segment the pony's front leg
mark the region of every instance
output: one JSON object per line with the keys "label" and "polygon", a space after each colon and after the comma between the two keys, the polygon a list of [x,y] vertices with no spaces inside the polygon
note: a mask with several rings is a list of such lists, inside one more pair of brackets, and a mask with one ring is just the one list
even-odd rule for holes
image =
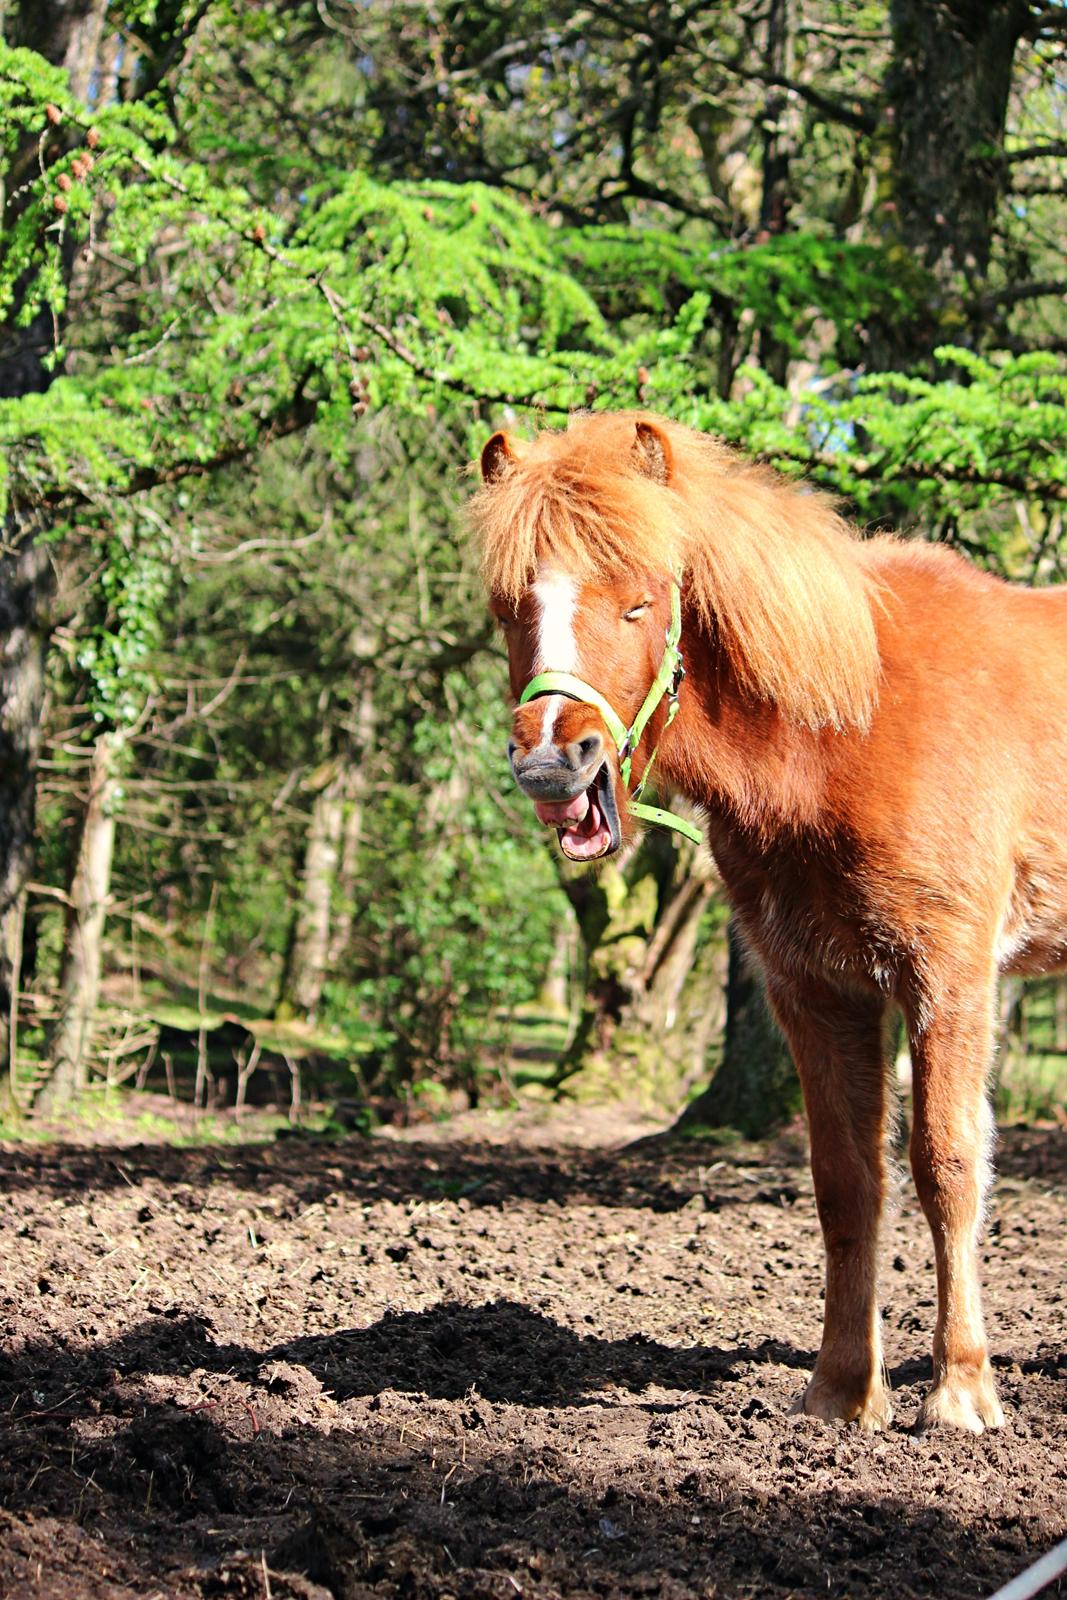
{"label": "pony's front leg", "polygon": [[826,1253],[826,1280],[823,1337],[814,1372],[795,1409],[821,1418],[856,1421],[862,1429],[875,1430],[888,1426],[892,1413],[882,1354],[876,1290],[878,1236],[885,1189],[885,1141],[888,1091],[884,1041],[884,1003],[879,996],[843,995],[816,981],[795,986],[768,976],[768,994],[791,1047],[803,1090],[809,1128],[812,1173]]}
{"label": "pony's front leg", "polygon": [[977,1254],[983,1216],[983,1202],[990,1175],[990,1152],[993,1124],[985,1085],[992,1051],[994,986],[988,981],[958,993],[939,990],[937,1004],[927,1015],[918,1005],[909,1020],[914,1092],[914,1115],[910,1154],[917,1191],[932,1232],[937,1272],[938,1308],[933,1344],[933,1385],[920,1410],[918,1426],[952,1425],[977,1432],[1004,1424],[989,1361],[981,1307]]}

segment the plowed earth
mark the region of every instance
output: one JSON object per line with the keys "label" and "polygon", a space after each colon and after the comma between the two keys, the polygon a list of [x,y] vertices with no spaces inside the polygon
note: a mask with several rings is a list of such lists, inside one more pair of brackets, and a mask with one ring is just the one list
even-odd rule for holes
{"label": "plowed earth", "polygon": [[1067,1136],[1056,1129],[1005,1134],[985,1256],[986,1302],[1007,1427],[981,1437],[909,1433],[926,1376],[934,1294],[929,1242],[909,1186],[885,1239],[882,1301],[898,1421],[874,1437],[786,1414],[813,1360],[819,1334],[821,1254],[809,1180],[800,1148],[605,1151],[550,1143],[503,1144],[468,1128],[461,1137],[319,1143],[303,1139],[221,1148],[0,1147],[4,1252],[0,1268],[0,1595],[78,1600],[135,1597],[418,1597],[725,1596],[984,1597],[1067,1532],[1067,1343],[1063,1294],[1067,1235]]}

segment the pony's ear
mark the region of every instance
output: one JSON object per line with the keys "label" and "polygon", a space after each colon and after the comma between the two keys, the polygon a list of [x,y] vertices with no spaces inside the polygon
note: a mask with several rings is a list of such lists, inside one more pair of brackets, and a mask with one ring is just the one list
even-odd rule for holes
{"label": "pony's ear", "polygon": [[635,438],[633,448],[634,463],[638,471],[643,475],[662,485],[666,485],[670,480],[672,463],[670,446],[665,433],[654,423],[640,419],[635,425]]}
{"label": "pony's ear", "polygon": [[519,458],[519,452],[507,432],[499,431],[492,435],[483,448],[480,461],[483,480],[488,484],[494,483],[511,470]]}

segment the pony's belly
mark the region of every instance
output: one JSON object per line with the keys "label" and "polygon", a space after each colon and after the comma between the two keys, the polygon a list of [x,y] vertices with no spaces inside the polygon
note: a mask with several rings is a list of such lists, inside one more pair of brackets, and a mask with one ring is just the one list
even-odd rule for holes
{"label": "pony's belly", "polygon": [[1026,929],[1011,941],[998,947],[998,970],[1002,975],[1023,976],[1040,976],[1067,972],[1067,937],[1061,925],[1059,929],[1037,927]]}

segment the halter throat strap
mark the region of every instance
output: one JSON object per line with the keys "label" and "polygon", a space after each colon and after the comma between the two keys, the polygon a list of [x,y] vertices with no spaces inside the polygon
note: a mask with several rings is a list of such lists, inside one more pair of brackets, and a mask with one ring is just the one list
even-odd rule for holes
{"label": "halter throat strap", "polygon": [[[547,694],[559,694],[576,701],[593,705],[600,713],[618,748],[623,785],[629,794],[633,756],[649,722],[664,698],[668,698],[668,712],[664,733],[678,711],[678,694],[685,672],[681,647],[681,601],[679,584],[673,580],[671,588],[671,620],[660,665],[642,704],[629,729],[603,694],[573,674],[549,671],[536,675],[527,685],[520,698],[520,706]],[[629,812],[643,821],[670,829],[698,844],[703,840],[702,832],[686,820],[664,809],[639,803],[659,747],[657,742],[649,757],[640,783],[628,801]]]}

